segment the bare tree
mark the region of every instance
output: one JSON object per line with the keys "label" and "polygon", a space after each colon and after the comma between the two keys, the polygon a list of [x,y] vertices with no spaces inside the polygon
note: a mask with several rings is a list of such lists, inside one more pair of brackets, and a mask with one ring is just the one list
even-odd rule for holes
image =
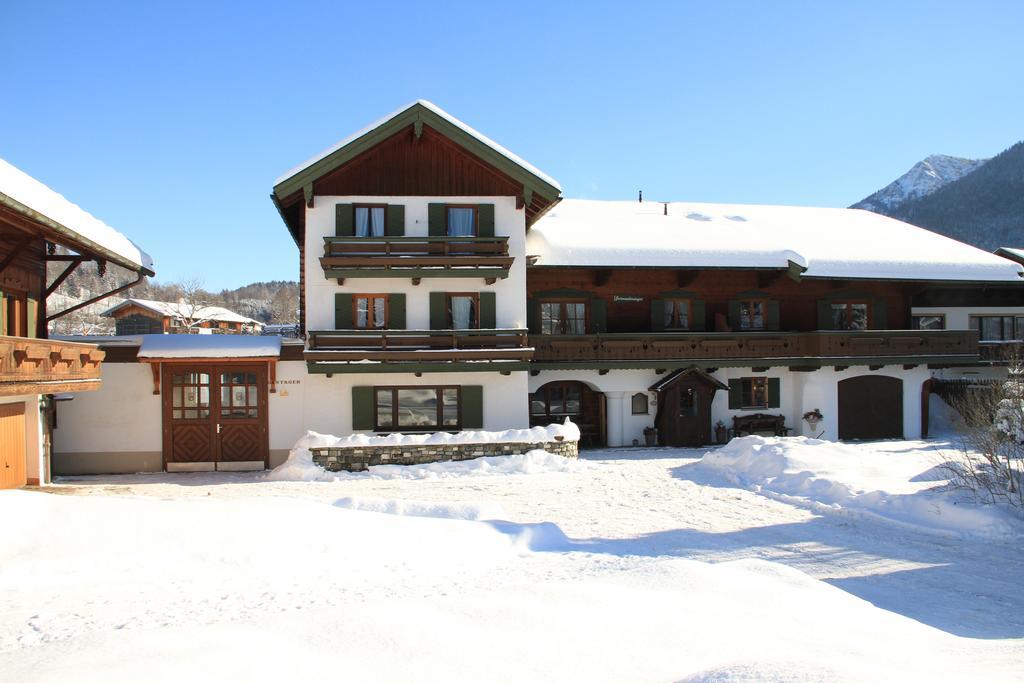
{"label": "bare tree", "polygon": [[178,322],[185,333],[193,333],[204,323],[210,321],[213,313],[210,307],[212,297],[203,287],[203,280],[193,277],[177,283],[178,297],[177,301],[170,306],[171,315]]}
{"label": "bare tree", "polygon": [[1008,379],[1002,383],[974,388],[953,399],[953,406],[964,418],[963,444],[955,458],[944,464],[952,486],[971,492],[979,502],[1006,504],[1024,511],[1024,366],[1016,359],[1010,363]]}
{"label": "bare tree", "polygon": [[270,322],[280,324],[287,324],[296,322],[298,318],[298,302],[297,289],[288,287],[281,287],[272,297],[269,302],[267,309],[270,316]]}

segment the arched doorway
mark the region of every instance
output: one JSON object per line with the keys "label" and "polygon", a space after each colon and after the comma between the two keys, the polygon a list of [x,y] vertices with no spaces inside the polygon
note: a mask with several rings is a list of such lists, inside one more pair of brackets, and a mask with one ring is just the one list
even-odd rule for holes
{"label": "arched doorway", "polygon": [[840,440],[903,439],[903,380],[896,378],[878,375],[865,375],[841,380],[838,384],[838,436]]}
{"label": "arched doorway", "polygon": [[552,423],[562,423],[567,417],[579,427],[581,432],[581,447],[603,447],[605,443],[605,398],[603,393],[596,391],[580,381],[553,381],[543,385],[530,395],[530,426],[545,426]]}

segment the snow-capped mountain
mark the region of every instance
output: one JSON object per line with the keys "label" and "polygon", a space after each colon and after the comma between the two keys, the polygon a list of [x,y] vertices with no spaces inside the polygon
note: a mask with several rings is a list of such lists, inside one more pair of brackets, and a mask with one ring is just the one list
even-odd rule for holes
{"label": "snow-capped mountain", "polygon": [[909,171],[887,186],[855,204],[850,208],[859,208],[882,213],[886,213],[907,202],[930,194],[949,183],[953,182],[972,172],[987,162],[987,159],[968,159],[944,155],[931,155],[913,166]]}

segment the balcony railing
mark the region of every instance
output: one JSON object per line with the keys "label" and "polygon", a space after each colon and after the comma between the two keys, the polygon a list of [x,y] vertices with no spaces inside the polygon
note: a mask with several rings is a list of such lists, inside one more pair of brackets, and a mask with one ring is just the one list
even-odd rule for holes
{"label": "balcony railing", "polygon": [[979,345],[979,352],[981,360],[987,363],[999,365],[1013,365],[1024,363],[1024,341],[1000,341],[996,342],[981,342]]}
{"label": "balcony railing", "polygon": [[508,254],[508,236],[488,237],[424,237],[397,236],[393,237],[325,237],[324,256],[320,259],[326,278],[341,279],[356,277],[406,277],[416,279],[427,277],[475,277],[493,280],[507,277],[514,258]]}
{"label": "balcony railing", "polygon": [[897,362],[975,362],[978,357],[977,333],[972,331],[872,331],[827,331],[772,333],[666,333],[608,334],[577,336],[530,335],[530,344],[534,347],[533,368],[544,364],[584,367],[621,367],[670,365],[677,362],[702,361],[739,365],[746,361],[756,361],[759,365],[788,364],[812,365],[878,361]]}
{"label": "balcony railing", "polygon": [[495,364],[503,371],[524,368],[534,353],[528,344],[527,330],[522,329],[476,329],[472,330],[342,330],[312,331],[308,333],[308,346],[304,356],[311,372],[437,371],[451,370],[489,370],[488,365]]}
{"label": "balcony railing", "polygon": [[93,390],[100,386],[100,365],[106,353],[98,349],[96,345],[55,340],[0,336],[0,396],[48,393],[60,393]]}

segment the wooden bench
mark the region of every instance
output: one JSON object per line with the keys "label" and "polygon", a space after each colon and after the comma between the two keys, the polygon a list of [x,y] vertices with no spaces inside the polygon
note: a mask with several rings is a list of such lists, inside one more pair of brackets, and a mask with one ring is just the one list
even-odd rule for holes
{"label": "wooden bench", "polygon": [[785,417],[780,415],[771,415],[758,413],[756,414],[733,417],[733,425],[731,436],[739,436],[761,432],[770,432],[777,436],[786,436],[790,430],[784,425]]}

